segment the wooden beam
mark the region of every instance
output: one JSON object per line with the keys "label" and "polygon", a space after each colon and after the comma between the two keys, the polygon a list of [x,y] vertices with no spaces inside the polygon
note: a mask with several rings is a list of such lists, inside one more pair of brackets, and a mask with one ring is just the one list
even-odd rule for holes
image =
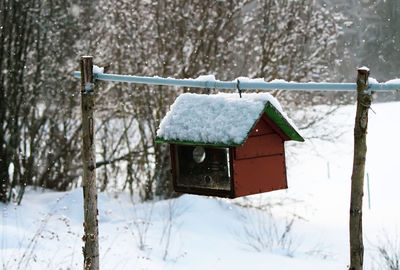
{"label": "wooden beam", "polygon": [[97,217],[98,213],[97,202],[96,175],[95,170],[96,166],[94,134],[94,121],[95,97],[93,71],[93,57],[89,56],[84,56],[80,58],[81,80],[81,98],[82,120],[82,141],[83,181],[82,179],[84,206],[84,233],[83,240],[85,244],[83,248],[84,264],[84,270],[99,270],[99,254],[98,231],[98,222]]}
{"label": "wooden beam", "polygon": [[354,130],[354,147],[353,168],[351,182],[350,222],[349,226],[350,240],[350,270],[363,270],[363,259],[364,251],[362,229],[362,208],[363,192],[365,169],[365,165],[367,148],[366,139],[368,123],[368,113],[372,101],[372,97],[371,93],[368,89],[368,85],[369,69],[365,68],[358,69],[357,84],[357,107]]}

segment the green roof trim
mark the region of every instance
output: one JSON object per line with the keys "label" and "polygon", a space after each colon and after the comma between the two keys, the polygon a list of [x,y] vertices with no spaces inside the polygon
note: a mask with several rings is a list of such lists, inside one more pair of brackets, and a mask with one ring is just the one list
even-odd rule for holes
{"label": "green roof trim", "polygon": [[259,116],[252,126],[248,132],[246,136],[239,144],[235,143],[231,143],[213,142],[214,143],[204,142],[183,141],[175,140],[166,140],[162,138],[158,137],[154,138],[156,143],[165,143],[186,145],[191,146],[195,146],[199,145],[203,146],[226,147],[233,147],[231,146],[237,147],[243,145],[247,139],[250,133],[253,129],[264,112],[274,123],[275,123],[288,138],[295,141],[304,142],[304,138],[298,133],[296,129],[292,124],[288,122],[286,118],[282,115],[280,111],[275,108],[268,100],[263,110],[261,111]]}
{"label": "green roof trim", "polygon": [[282,132],[292,140],[302,142],[304,142],[304,138],[299,134],[294,126],[288,122],[286,118],[282,115],[280,111],[279,111],[269,102],[268,101],[264,109],[265,114],[282,130]]}

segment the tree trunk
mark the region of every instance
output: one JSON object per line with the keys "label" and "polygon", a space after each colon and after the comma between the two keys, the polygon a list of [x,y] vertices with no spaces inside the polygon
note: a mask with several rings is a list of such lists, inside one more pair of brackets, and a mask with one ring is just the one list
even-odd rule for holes
{"label": "tree trunk", "polygon": [[7,147],[3,147],[5,148],[0,149],[0,202],[6,203],[8,200],[8,196],[7,196],[9,185],[9,181],[10,181],[8,169],[9,165],[7,154],[3,153],[7,151]]}
{"label": "tree trunk", "polygon": [[363,256],[364,250],[362,232],[362,212],[363,186],[365,170],[366,153],[367,151],[366,138],[368,122],[368,111],[370,107],[372,99],[371,93],[368,90],[368,84],[369,70],[365,68],[358,69],[357,84],[357,108],[355,120],[354,135],[354,148],[353,169],[351,181],[351,193],[350,216],[349,233],[350,231],[350,270],[363,270]]}
{"label": "tree trunk", "polygon": [[99,270],[99,248],[98,239],[97,200],[96,177],[95,170],[96,166],[95,153],[94,130],[94,106],[95,96],[93,78],[93,58],[89,56],[86,56],[81,58],[80,62],[81,76],[81,95],[82,117],[82,131],[83,147],[82,151],[83,171],[83,188],[84,210],[84,233],[83,240],[86,244],[83,248],[84,262],[84,270]]}

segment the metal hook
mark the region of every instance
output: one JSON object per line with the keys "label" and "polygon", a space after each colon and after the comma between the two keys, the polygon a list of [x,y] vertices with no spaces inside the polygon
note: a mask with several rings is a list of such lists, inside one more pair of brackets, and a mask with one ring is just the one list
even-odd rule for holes
{"label": "metal hook", "polygon": [[240,82],[238,78],[237,80],[237,89],[239,93],[240,98],[242,98],[241,92],[242,92],[240,88]]}
{"label": "metal hook", "polygon": [[206,90],[206,94],[209,95],[210,93],[209,81],[206,81],[205,84]]}

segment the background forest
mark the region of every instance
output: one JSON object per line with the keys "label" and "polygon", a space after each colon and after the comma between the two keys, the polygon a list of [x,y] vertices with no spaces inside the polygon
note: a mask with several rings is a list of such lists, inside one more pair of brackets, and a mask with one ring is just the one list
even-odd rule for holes
{"label": "background forest", "polygon": [[[201,75],[214,74],[218,80],[233,80],[239,76],[272,80],[354,82],[357,66],[366,65],[370,67],[372,76],[381,81],[396,78],[400,59],[400,3],[396,0],[341,0],[331,1],[317,0],[233,0],[229,1],[171,0],[158,1],[148,0],[95,1],[27,0],[2,0],[0,6],[0,200],[21,202],[26,185],[62,191],[80,186],[81,166],[80,108],[79,81],[72,76],[73,71],[78,69],[79,56],[93,54],[96,65],[105,66],[108,73],[184,78],[195,78]],[[156,128],[177,95],[183,92],[199,90],[124,84],[100,83],[97,87],[96,130],[98,187],[102,190],[127,190],[141,200],[174,196],[170,183],[168,150],[166,146],[154,143]],[[297,93],[286,94],[278,91],[273,93],[302,129],[314,123],[319,119],[301,119],[294,112],[309,105],[323,103],[338,105],[353,102],[352,94],[322,94],[312,95]],[[376,99],[399,99],[399,94],[389,94]]]}

